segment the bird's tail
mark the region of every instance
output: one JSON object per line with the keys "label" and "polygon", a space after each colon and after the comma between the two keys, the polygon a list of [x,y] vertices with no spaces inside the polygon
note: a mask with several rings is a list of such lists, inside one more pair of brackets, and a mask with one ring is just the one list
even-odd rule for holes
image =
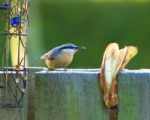
{"label": "bird's tail", "polygon": [[40,59],[45,59],[45,54],[41,56]]}

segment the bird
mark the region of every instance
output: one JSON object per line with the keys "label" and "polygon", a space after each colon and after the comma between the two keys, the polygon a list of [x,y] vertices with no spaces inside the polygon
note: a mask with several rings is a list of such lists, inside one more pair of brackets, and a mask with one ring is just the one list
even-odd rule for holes
{"label": "bird", "polygon": [[70,65],[74,57],[74,54],[79,51],[83,50],[87,49],[86,48],[82,46],[78,46],[74,44],[70,43],[66,43],[66,44],[61,45],[54,48],[49,51],[40,57],[40,59],[44,59],[47,66],[49,70],[53,70],[57,68],[64,68],[66,71],[67,66]]}

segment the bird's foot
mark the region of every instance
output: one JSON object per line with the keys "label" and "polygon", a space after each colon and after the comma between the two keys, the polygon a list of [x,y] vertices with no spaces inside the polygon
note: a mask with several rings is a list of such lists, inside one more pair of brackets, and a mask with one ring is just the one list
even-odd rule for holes
{"label": "bird's foot", "polygon": [[64,68],[64,71],[67,71],[67,68]]}

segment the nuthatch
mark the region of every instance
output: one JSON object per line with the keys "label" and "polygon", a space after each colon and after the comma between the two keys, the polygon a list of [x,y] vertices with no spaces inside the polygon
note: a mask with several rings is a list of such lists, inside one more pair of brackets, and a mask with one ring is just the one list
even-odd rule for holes
{"label": "nuthatch", "polygon": [[46,53],[42,56],[41,57],[40,59],[44,59],[46,64],[47,65],[49,69],[61,68],[65,68],[64,69],[70,64],[71,64],[72,61],[75,53],[80,50],[85,50],[85,47],[77,46],[73,44],[69,43],[68,44],[64,44],[60,46],[53,48],[53,49]]}

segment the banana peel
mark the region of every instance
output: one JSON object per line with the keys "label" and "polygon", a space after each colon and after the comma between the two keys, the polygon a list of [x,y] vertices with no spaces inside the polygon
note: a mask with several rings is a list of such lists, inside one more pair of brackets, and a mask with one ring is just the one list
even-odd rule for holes
{"label": "banana peel", "polygon": [[136,47],[132,46],[126,46],[122,49],[119,49],[119,45],[116,43],[110,43],[106,48],[103,56],[103,60],[101,66],[100,84],[103,92],[105,105],[109,108],[111,108],[117,105],[118,103],[118,96],[117,92],[118,90],[117,75],[118,71],[124,69],[125,67],[129,62],[137,53],[138,51]]}

